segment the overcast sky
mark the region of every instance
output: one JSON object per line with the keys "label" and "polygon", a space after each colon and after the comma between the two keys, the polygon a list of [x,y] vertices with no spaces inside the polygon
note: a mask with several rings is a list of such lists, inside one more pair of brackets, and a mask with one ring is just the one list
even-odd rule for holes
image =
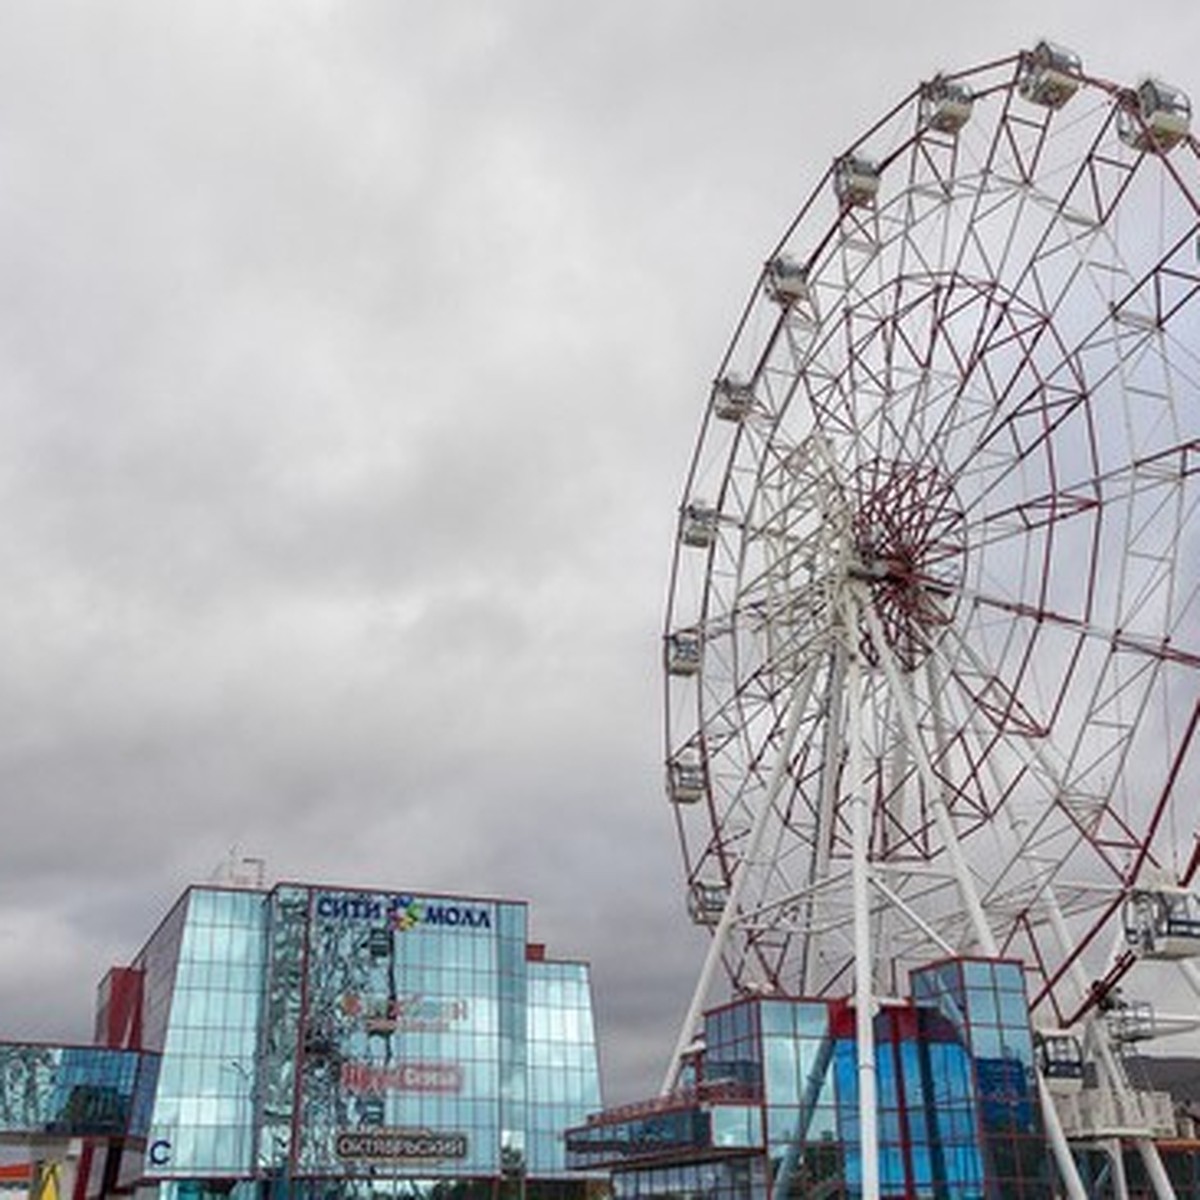
{"label": "overcast sky", "polygon": [[0,560],[0,1037],[88,1038],[94,984],[109,964],[128,961],[181,888],[211,876],[230,849],[266,858],[269,877],[525,897],[551,953],[592,960],[609,1100],[627,1100],[657,1086],[705,948],[684,912],[679,859],[661,781],[659,641],[676,508],[711,378],[764,256],[835,154],[924,77],[1003,56],[1046,36],[1076,48],[1094,73],[1129,82],[1152,70],[1200,97],[1200,7],[1194,1],[1012,0],[1003,4],[530,0],[253,0],[7,0],[0,8]]}

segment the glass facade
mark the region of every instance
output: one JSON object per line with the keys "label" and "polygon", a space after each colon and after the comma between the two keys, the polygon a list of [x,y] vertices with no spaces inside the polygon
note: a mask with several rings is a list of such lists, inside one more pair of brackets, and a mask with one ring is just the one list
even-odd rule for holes
{"label": "glass facade", "polygon": [[158,1067],[158,1057],[115,1048],[57,1046],[26,1043],[0,1043],[0,1132],[9,1138],[47,1136],[145,1137]]}
{"label": "glass facade", "polygon": [[182,922],[170,917],[143,956],[149,981],[153,959],[175,966],[147,984],[149,1008],[161,990],[170,989],[169,1017],[163,1028],[164,1067],[143,1173],[162,1182],[164,1196],[194,1192],[171,1181],[219,1178],[273,1181],[293,1194],[385,1196],[439,1190],[438,1181],[477,1181],[486,1193],[491,1181],[558,1179],[569,1193],[586,1182],[566,1177],[562,1133],[599,1102],[599,1075],[586,964],[549,962],[529,949],[526,905],[517,902],[287,885],[268,893],[192,889]]}
{"label": "glass facade", "polygon": [[533,1174],[561,1174],[565,1169],[564,1131],[587,1113],[600,1107],[599,1077],[596,1069],[597,1053],[588,970],[584,964],[571,962],[530,962],[528,975],[527,1026],[528,1080],[528,1170]]}
{"label": "glass facade", "polygon": [[522,1148],[525,1108],[524,910],[521,905],[437,903],[406,897],[365,897],[354,893],[319,892],[312,898],[299,989],[299,1047],[282,1045],[268,1051],[267,1070],[273,1075],[296,1071],[292,1171],[300,1175],[347,1176],[412,1159],[429,1175],[492,1175],[504,1149],[518,1155]]}
{"label": "glass facade", "polygon": [[262,991],[264,908],[262,897],[253,893],[192,889],[138,962],[146,972],[147,1042],[161,1048],[163,1064],[153,1110],[145,1173],[160,1178],[251,1174],[253,1094]]}
{"label": "glass facade", "polygon": [[166,1200],[218,1195],[407,1198],[582,1200],[593,1181],[566,1172],[563,1131],[601,1103],[588,967],[584,963],[547,961],[541,947],[529,945],[527,907],[521,902],[282,884],[269,891],[192,887],[168,914],[131,967],[111,971],[99,991],[96,1038],[122,1042],[122,1049],[0,1046],[0,1132],[61,1133],[108,1138],[84,1166],[90,1196],[113,1189],[155,1190]]}
{"label": "glass facade", "polygon": [[1042,1128],[1035,1069],[1034,1051],[1023,972],[1018,963],[977,960],[953,960],[915,972],[912,981],[915,1002],[934,1006],[955,1031],[973,1063],[980,1136],[979,1151],[986,1163],[988,1176],[1007,1196],[1051,1195],[1051,1165]]}
{"label": "glass facade", "polygon": [[[861,1196],[863,1190],[856,1013],[848,1001],[749,996],[706,1013],[703,1043],[675,1094],[598,1115],[568,1132],[568,1161],[578,1167],[609,1167],[619,1197],[706,1200]],[[1041,1126],[1023,968],[1016,962],[955,959],[913,974],[911,1001],[882,1003],[873,1021],[880,1187],[882,1197],[982,1200],[986,1197],[1049,1197],[1052,1193],[1051,1161]]]}

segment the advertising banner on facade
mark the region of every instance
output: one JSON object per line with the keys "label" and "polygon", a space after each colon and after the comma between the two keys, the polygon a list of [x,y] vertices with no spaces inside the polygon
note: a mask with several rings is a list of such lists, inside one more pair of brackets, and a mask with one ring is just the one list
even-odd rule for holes
{"label": "advertising banner on facade", "polygon": [[472,900],[393,893],[322,890],[312,893],[298,1062],[302,1101],[300,1163],[315,1172],[350,1172],[365,1162],[421,1162],[432,1172],[492,1174],[499,1159],[502,1078],[524,1040],[524,1030],[506,1030],[501,994],[500,905]]}

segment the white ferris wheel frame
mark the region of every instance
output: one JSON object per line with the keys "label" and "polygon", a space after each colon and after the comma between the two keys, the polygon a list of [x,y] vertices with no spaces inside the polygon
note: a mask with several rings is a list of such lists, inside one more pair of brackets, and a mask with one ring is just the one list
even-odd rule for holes
{"label": "white ferris wheel frame", "polygon": [[[1034,1014],[1064,1030],[1090,1021],[1139,957],[1122,938],[1122,907],[1136,887],[1190,885],[1200,854],[1176,861],[1184,794],[1200,776],[1200,176],[1200,144],[1173,120],[1187,101],[1163,84],[1131,89],[1090,75],[1046,46],[921,84],[833,164],[769,256],[717,375],[682,502],[665,633],[667,768],[694,915],[714,936],[663,1087],[669,1089],[718,971],[741,993],[855,994],[865,1160],[874,1159],[873,1005],[903,987],[905,966],[970,953],[1026,961]],[[1048,1099],[1042,1108],[1071,1194],[1082,1189]],[[1200,972],[1181,960],[1184,978],[1200,993]]]}

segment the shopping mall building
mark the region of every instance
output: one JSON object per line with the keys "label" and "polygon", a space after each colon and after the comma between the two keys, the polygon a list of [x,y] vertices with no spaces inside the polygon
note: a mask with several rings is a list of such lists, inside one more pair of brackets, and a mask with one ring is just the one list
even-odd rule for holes
{"label": "shopping mall building", "polygon": [[84,1197],[134,1193],[168,1199],[212,1196],[435,1197],[459,1200],[583,1200],[595,1178],[565,1171],[563,1132],[600,1106],[598,1062],[587,964],[552,960],[530,939],[524,902],[282,883],[272,888],[193,886],[176,903],[130,966],[113,968],[100,985],[93,1046],[0,1042],[0,1140],[36,1161],[36,1194]]}

